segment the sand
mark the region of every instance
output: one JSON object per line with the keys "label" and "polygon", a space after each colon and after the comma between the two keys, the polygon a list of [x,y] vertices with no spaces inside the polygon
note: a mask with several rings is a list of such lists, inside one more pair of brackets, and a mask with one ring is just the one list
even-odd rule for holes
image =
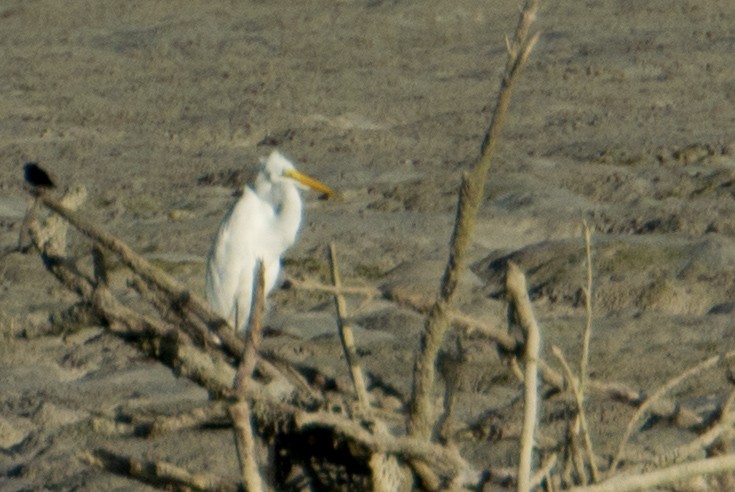
{"label": "sand", "polygon": [[[16,246],[27,199],[22,182],[22,163],[37,160],[62,187],[82,184],[89,192],[83,215],[121,238],[197,292],[203,293],[204,259],[220,219],[259,157],[278,147],[307,172],[340,191],[338,200],[322,201],[308,193],[301,240],[285,255],[285,274],[316,279],[325,272],[325,244],[336,242],[345,284],[377,286],[396,282],[429,296],[436,291],[450,235],[460,174],[476,160],[505,61],[504,37],[514,30],[519,2],[454,0],[404,1],[312,1],[294,8],[293,2],[42,2],[5,2],[0,9],[0,87],[0,247],[6,251]],[[503,326],[502,263],[512,257],[527,272],[547,359],[554,343],[573,361],[579,356],[584,316],[580,295],[586,272],[580,222],[593,225],[594,315],[590,376],[649,391],[701,359],[733,348],[731,318],[735,303],[735,114],[734,5],[731,1],[651,2],[545,2],[537,22],[543,33],[517,88],[489,179],[460,303],[463,311]],[[79,455],[89,449],[106,448],[234,477],[238,474],[230,430],[200,430],[148,439],[120,437],[95,428],[93,419],[135,412],[177,412],[205,402],[205,392],[143,356],[100,328],[67,315],[75,299],[44,270],[37,254],[12,252],[0,258],[0,489],[144,490],[144,484],[85,465]],[[504,436],[462,441],[463,453],[477,465],[510,466],[517,460],[518,387],[491,344],[475,336],[462,341],[467,353],[457,427],[492,417]],[[313,365],[349,389],[329,298],[291,289],[272,294],[269,323],[290,335],[265,340],[268,347],[299,363]],[[354,313],[361,360],[373,380],[405,400],[422,317],[377,299]],[[632,409],[599,397],[589,401],[593,440],[602,457],[612,454]],[[730,385],[720,367],[679,388],[674,396],[686,407],[703,413],[725,397]],[[694,438],[692,433],[660,423],[634,435],[631,453],[652,456]],[[541,424],[552,437],[561,430],[570,401],[559,397],[542,403]],[[79,255],[87,253],[84,240],[72,239]]]}

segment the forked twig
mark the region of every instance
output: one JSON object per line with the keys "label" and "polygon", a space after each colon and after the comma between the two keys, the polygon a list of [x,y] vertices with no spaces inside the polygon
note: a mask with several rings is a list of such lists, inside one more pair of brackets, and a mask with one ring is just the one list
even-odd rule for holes
{"label": "forked twig", "polygon": [[545,459],[539,469],[534,475],[531,480],[531,490],[539,486],[544,480],[548,478],[552,470],[557,463],[558,459],[558,455],[555,453]]}

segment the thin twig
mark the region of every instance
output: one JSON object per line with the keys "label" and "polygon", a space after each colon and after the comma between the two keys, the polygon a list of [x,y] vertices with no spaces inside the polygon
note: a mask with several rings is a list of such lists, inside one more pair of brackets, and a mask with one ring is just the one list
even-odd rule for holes
{"label": "thin twig", "polygon": [[332,280],[335,290],[334,298],[337,315],[337,324],[341,343],[350,374],[357,397],[364,410],[368,409],[370,405],[362,371],[359,363],[352,330],[351,326],[346,322],[347,316],[345,299],[341,292],[342,286],[336,254],[336,248],[334,243],[330,243],[329,248],[329,260]]}
{"label": "thin twig", "polygon": [[575,398],[582,433],[584,442],[585,450],[590,467],[593,482],[597,482],[600,478],[595,456],[592,445],[584,409],[583,396],[581,392],[580,385],[578,385],[562,352],[557,346],[552,346],[552,353],[556,356],[563,368],[572,391]]}
{"label": "thin twig", "polygon": [[[206,426],[223,426],[229,423],[230,419],[225,402],[220,400],[209,402],[204,406],[197,407],[190,410],[173,415],[158,415],[154,416],[130,414],[125,414],[118,416],[126,422],[115,421],[107,422],[107,426],[118,427],[128,430],[123,435],[131,434],[143,437],[155,436],[173,432],[177,432],[187,429],[194,429]],[[98,416],[97,421],[103,423],[102,418]]]}
{"label": "thin twig", "polygon": [[579,429],[580,423],[578,414],[576,415],[571,422],[568,422],[567,435],[567,443],[570,460],[577,477],[579,484],[586,485],[590,482],[589,481],[582,452],[579,443]]}
{"label": "thin twig", "polygon": [[585,303],[586,321],[583,339],[582,354],[580,358],[580,373],[579,392],[583,400],[586,389],[588,374],[589,352],[592,327],[592,282],[593,280],[591,254],[591,231],[589,226],[586,221],[583,224],[587,270],[587,283],[584,291]]}
{"label": "thin twig", "polygon": [[326,293],[334,295],[338,294],[345,295],[358,295],[363,296],[369,299],[382,296],[381,290],[372,287],[366,286],[348,286],[342,285],[338,288],[333,285],[327,285],[311,279],[302,280],[292,276],[288,276],[286,280],[293,287],[297,289],[309,290]]}
{"label": "thin twig", "polygon": [[733,426],[735,423],[735,415],[731,413],[731,408],[735,400],[735,391],[732,391],[721,409],[719,421],[705,432],[692,441],[654,459],[654,463],[658,466],[665,466],[679,462],[681,462],[690,457],[713,445],[720,437],[733,430]]}
{"label": "thin twig", "polygon": [[539,329],[532,310],[526,287],[526,281],[524,275],[513,262],[509,262],[507,271],[506,288],[526,338],[524,358],[525,365],[524,382],[524,394],[525,398],[523,426],[521,434],[521,448],[518,469],[518,482],[517,491],[526,492],[531,489],[532,452],[534,447],[534,435],[536,426],[538,399],[538,356],[540,348],[540,340]]}
{"label": "thin twig", "polygon": [[[373,422],[373,429],[375,434],[383,437],[390,435],[384,422],[376,419],[370,408],[370,403],[361,367],[360,367],[351,326],[347,322],[347,313],[346,304],[342,291],[342,285],[337,258],[335,243],[329,243],[329,261],[332,281],[334,286],[334,296],[338,330],[342,347],[356,394],[362,411],[368,414]],[[411,474],[409,469],[399,463],[393,456],[380,452],[375,452],[369,461],[372,477],[373,489],[377,492],[390,492],[401,488],[401,484],[407,483],[410,479]],[[429,468],[419,464],[420,471],[425,475],[431,474],[431,481],[439,482]]]}

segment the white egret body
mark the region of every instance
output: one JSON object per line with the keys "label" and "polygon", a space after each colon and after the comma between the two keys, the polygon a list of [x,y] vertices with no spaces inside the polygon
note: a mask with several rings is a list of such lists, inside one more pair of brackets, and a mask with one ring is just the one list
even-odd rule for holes
{"label": "white egret body", "polygon": [[265,160],[261,160],[262,166],[253,188],[246,187],[242,196],[225,215],[215,237],[208,257],[206,275],[206,297],[212,308],[225,319],[238,331],[244,331],[247,327],[251,311],[256,263],[259,258],[263,262],[266,294],[275,286],[280,268],[280,257],[295,241],[302,219],[302,205],[299,189],[309,187],[327,195],[333,191],[323,184],[296,171],[292,163],[276,150]]}

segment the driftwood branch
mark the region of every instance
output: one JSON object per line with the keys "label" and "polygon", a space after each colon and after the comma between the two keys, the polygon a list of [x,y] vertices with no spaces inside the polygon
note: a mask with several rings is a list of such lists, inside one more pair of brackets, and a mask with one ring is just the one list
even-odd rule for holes
{"label": "driftwood branch", "polygon": [[42,194],[38,196],[40,202],[66,220],[78,230],[101,246],[117,255],[122,263],[137,273],[144,280],[166,292],[171,298],[173,303],[185,307],[206,322],[221,340],[223,345],[230,355],[237,357],[241,355],[244,348],[244,344],[222,318],[215,314],[203,299],[193,293],[167,274],[153,265],[135,252],[126,244],[112,235],[95,227],[88,221],[81,216],[47,194]]}
{"label": "driftwood branch", "polygon": [[570,367],[565,358],[561,350],[557,346],[553,346],[552,351],[559,361],[563,368],[568,382],[574,396],[577,407],[577,413],[584,441],[585,451],[592,475],[593,482],[598,482],[600,477],[595,455],[593,449],[586,417],[586,413],[584,407],[583,397],[580,386],[575,379]]}
{"label": "driftwood branch", "polygon": [[337,317],[337,325],[340,339],[343,350],[357,398],[364,410],[367,409],[370,405],[361,367],[360,367],[352,329],[347,322],[347,316],[346,303],[343,294],[341,293],[342,285],[336,253],[336,247],[333,242],[329,244],[329,259],[332,281],[335,289],[334,298]]}
{"label": "driftwood branch", "polygon": [[449,257],[441,280],[438,298],[427,316],[413,370],[413,382],[408,425],[411,435],[425,439],[431,439],[435,424],[432,396],[435,378],[435,365],[440,346],[449,327],[448,311],[453,302],[460,276],[464,267],[466,252],[470,244],[477,216],[484,193],[486,179],[497,142],[506,117],[514,84],[538,38],[538,33],[528,38],[528,31],[538,9],[539,0],[529,0],[522,11],[513,42],[509,47],[506,68],[490,123],[481,148],[481,157],[470,173],[462,175],[456,217],[450,241]]}
{"label": "driftwood branch", "polygon": [[735,470],[735,455],[729,455],[680,464],[651,472],[634,475],[619,475],[595,485],[568,489],[572,492],[621,492],[650,490],[659,487],[664,487],[689,478],[703,475],[727,473]]}
{"label": "driftwood branch", "polygon": [[257,351],[261,343],[264,312],[265,306],[265,275],[263,263],[258,259],[255,266],[254,293],[252,301],[253,308],[247,330],[245,348],[240,361],[233,385],[233,390],[235,402],[230,405],[229,411],[232,419],[236,445],[242,481],[246,489],[250,492],[259,492],[263,490],[263,482],[259,472],[256,457],[256,448],[255,437],[251,421],[251,413],[249,403],[247,399],[247,390],[250,384],[257,357]]}
{"label": "driftwood branch", "polygon": [[522,328],[526,339],[524,357],[525,368],[524,379],[524,415],[521,436],[521,449],[518,468],[518,492],[528,492],[531,488],[531,478],[532,456],[534,445],[534,436],[538,411],[538,360],[540,348],[540,335],[538,326],[533,313],[526,286],[525,276],[515,264],[510,261],[507,271],[506,289],[511,300],[512,305]]}

